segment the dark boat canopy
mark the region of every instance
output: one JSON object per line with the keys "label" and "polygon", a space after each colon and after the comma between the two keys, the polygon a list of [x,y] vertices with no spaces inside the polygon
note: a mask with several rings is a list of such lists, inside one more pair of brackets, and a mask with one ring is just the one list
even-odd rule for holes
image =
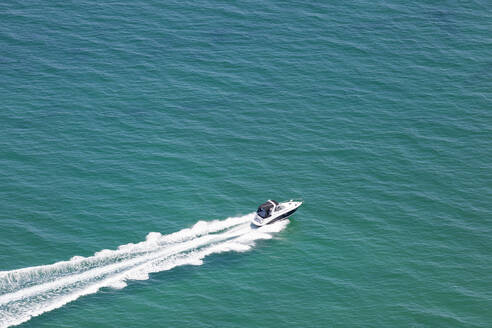
{"label": "dark boat canopy", "polygon": [[265,218],[271,215],[271,211],[275,203],[275,206],[279,204],[277,201],[273,200],[270,200],[262,204],[258,207],[257,213],[260,217]]}

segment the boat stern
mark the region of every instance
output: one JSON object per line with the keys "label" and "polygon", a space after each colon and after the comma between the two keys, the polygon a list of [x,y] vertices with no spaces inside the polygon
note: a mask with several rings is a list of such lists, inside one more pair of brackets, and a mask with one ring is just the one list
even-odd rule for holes
{"label": "boat stern", "polygon": [[260,215],[255,214],[255,216],[251,223],[251,224],[255,226],[260,227],[264,225],[265,225],[264,219],[259,216]]}

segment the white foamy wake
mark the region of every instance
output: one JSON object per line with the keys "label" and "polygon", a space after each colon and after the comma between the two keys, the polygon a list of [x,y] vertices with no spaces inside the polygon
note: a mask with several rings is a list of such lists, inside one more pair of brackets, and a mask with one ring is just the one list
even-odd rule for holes
{"label": "white foamy wake", "polygon": [[273,233],[280,231],[288,224],[287,220],[253,230],[250,225],[253,213],[245,216],[207,222],[199,221],[192,227],[168,235],[152,232],[147,235],[146,240],[136,244],[132,243],[120,246],[117,250],[102,250],[89,257],[75,256],[68,261],[63,261],[48,265],[38,266],[9,271],[0,271],[0,328],[16,325],[26,321],[33,317],[60,307],[84,295],[95,293],[102,287],[125,288],[127,280],[147,280],[149,273],[169,270],[180,265],[201,265],[204,257],[211,254],[231,251],[244,252],[251,248],[256,240],[272,238]]}

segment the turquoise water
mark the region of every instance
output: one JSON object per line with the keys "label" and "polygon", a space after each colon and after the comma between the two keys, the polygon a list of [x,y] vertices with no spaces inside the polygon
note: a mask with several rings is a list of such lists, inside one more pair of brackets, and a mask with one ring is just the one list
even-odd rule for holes
{"label": "turquoise water", "polygon": [[[21,322],[21,327],[492,327],[492,101],[492,7],[490,2],[370,1],[315,3],[305,1],[187,2],[102,2],[101,1],[5,2],[0,5],[0,305],[0,328]],[[257,205],[268,199],[304,198],[305,203],[291,219],[252,233],[247,222]]]}

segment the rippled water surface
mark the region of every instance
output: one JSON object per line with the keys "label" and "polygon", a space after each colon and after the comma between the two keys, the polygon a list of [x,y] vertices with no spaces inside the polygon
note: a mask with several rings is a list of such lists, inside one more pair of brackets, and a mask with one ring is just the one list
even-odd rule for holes
{"label": "rippled water surface", "polygon": [[[247,1],[239,3],[200,1],[99,2],[87,1],[6,2],[0,8],[0,328],[16,324],[26,327],[492,327],[492,269],[492,6],[490,2],[368,1],[317,3],[305,1]],[[254,209],[268,198],[279,200],[302,198],[306,202],[290,220],[254,231],[249,225]]]}

